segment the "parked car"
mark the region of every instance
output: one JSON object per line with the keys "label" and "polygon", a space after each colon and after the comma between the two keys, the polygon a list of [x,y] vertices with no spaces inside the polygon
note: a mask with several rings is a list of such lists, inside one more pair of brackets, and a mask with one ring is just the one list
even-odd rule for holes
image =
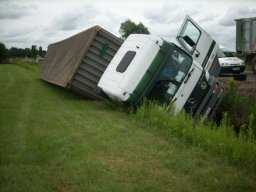
{"label": "parked car", "polygon": [[245,62],[234,55],[235,54],[224,47],[222,46],[221,45],[217,53],[217,54],[221,68],[221,73],[240,73],[244,72],[245,68]]}

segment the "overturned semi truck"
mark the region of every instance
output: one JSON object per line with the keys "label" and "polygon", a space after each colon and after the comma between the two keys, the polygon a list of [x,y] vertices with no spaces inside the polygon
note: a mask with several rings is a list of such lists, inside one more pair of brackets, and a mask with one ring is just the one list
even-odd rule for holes
{"label": "overturned semi truck", "polygon": [[[68,74],[68,68],[72,68],[72,73],[69,73],[69,77],[62,86],[74,91],[78,92],[92,99],[108,98],[129,105],[136,105],[140,103],[144,97],[155,100],[168,105],[174,105],[176,113],[182,109],[191,114],[196,118],[202,115],[204,118],[212,116],[220,103],[225,93],[224,87],[220,84],[216,78],[220,71],[220,66],[216,57],[219,46],[205,31],[187,15],[178,33],[177,40],[182,47],[166,41],[159,37],[150,35],[136,34],[130,35],[124,42],[104,30],[104,34],[107,34],[113,38],[111,42],[106,43],[102,42],[95,50],[93,43],[80,55],[81,59],[77,59],[75,68],[68,60],[61,57],[64,53],[68,54],[69,49],[76,45],[75,41],[69,48],[63,45],[66,51],[61,50],[62,47],[55,44],[50,45],[46,57],[45,62],[40,71],[41,77],[49,82],[49,78],[45,78],[47,74],[45,66],[50,66],[54,63],[58,63],[60,69],[65,68]],[[87,41],[94,42],[97,36],[91,36]],[[96,66],[101,66],[102,70],[95,73]],[[108,56],[108,60],[104,60],[104,66],[101,59]],[[71,51],[75,58],[76,51]],[[90,67],[90,71],[83,71]],[[54,54],[60,54],[56,58]],[[59,58],[63,62],[57,62]],[[56,59],[52,62],[51,57]],[[92,53],[92,48],[94,56],[92,59]],[[90,82],[90,84],[86,83],[81,82]],[[89,54],[90,58],[86,58]]]}
{"label": "overturned semi truck", "polygon": [[178,34],[177,39],[182,48],[179,47],[173,43],[169,43],[161,38],[152,35],[134,34],[129,36],[118,51],[102,76],[98,84],[98,92],[106,95],[110,98],[129,105],[138,105],[144,97],[155,100],[168,105],[173,104],[177,113],[182,109],[196,117],[197,119],[200,115],[204,118],[212,116],[220,103],[225,93],[224,88],[216,78],[220,71],[220,67],[217,56],[217,53],[219,45],[197,24],[188,15],[184,21]]}

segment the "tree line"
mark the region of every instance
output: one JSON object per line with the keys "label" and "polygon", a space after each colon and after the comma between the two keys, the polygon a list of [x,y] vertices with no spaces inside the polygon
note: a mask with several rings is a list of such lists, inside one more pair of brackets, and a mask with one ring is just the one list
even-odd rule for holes
{"label": "tree line", "polygon": [[9,58],[25,58],[25,57],[37,59],[36,58],[38,54],[40,57],[44,57],[46,53],[46,51],[41,48],[43,47],[39,46],[38,49],[36,45],[32,45],[31,48],[21,48],[11,47],[10,49],[6,48],[5,44],[1,42],[0,43],[0,63],[5,63],[7,62]]}

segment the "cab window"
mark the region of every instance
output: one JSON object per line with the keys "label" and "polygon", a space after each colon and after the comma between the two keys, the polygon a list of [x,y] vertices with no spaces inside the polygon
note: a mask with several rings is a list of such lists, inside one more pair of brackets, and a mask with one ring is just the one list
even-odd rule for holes
{"label": "cab window", "polygon": [[225,58],[226,57],[222,50],[220,48],[217,53],[217,57],[220,58]]}
{"label": "cab window", "polygon": [[157,76],[152,89],[149,93],[147,97],[151,99],[156,100],[161,103],[164,103],[169,104],[172,99],[183,82],[185,77],[187,74],[192,64],[192,60],[190,57],[179,50],[178,49],[174,49],[174,51],[168,55],[162,68],[159,72],[158,76]]}
{"label": "cab window", "polygon": [[193,54],[194,51],[197,43],[200,37],[201,33],[200,31],[191,21],[187,20],[186,24],[184,26],[178,39],[182,43],[185,48],[189,53]]}
{"label": "cab window", "polygon": [[116,71],[121,73],[125,72],[128,67],[132,61],[136,54],[136,52],[134,51],[127,51],[122,59],[118,65],[116,69]]}

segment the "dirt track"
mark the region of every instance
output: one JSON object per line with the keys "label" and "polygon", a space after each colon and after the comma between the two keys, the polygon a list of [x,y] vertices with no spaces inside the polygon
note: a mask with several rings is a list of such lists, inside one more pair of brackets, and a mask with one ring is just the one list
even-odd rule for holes
{"label": "dirt track", "polygon": [[[238,94],[246,95],[252,97],[256,99],[256,76],[251,73],[253,72],[245,72],[246,76],[247,74],[246,80],[242,81],[235,80],[235,86]],[[232,77],[231,75],[227,75],[227,77],[219,77],[218,79],[226,85],[227,85],[228,79]]]}

